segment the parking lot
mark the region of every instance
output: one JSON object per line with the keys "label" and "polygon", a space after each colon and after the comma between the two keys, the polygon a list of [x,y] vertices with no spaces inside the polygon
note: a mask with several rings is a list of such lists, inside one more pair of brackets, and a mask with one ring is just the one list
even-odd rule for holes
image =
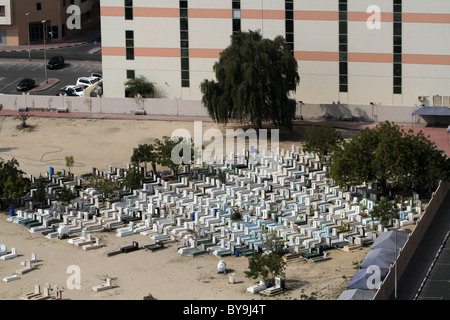
{"label": "parking lot", "polygon": [[[34,79],[37,86],[46,80],[46,71],[44,61],[26,61],[8,60],[0,60],[0,93],[5,94],[20,94],[22,93],[16,90],[16,86],[21,79],[28,78]],[[61,81],[49,89],[42,91],[30,91],[30,95],[56,95],[59,89],[67,85],[75,85],[77,78],[89,76],[95,72],[102,73],[101,62],[90,61],[88,62],[79,61],[67,61],[63,68],[56,70],[47,70],[47,75],[48,79],[55,78]]]}

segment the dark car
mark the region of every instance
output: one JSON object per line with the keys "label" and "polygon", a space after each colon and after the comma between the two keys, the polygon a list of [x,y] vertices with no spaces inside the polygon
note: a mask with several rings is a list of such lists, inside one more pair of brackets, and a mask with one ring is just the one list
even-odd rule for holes
{"label": "dark car", "polygon": [[64,58],[61,56],[55,56],[51,58],[47,64],[47,69],[57,69],[63,67],[65,63]]}
{"label": "dark car", "polygon": [[19,91],[27,91],[34,88],[35,84],[35,81],[32,79],[22,79],[15,88]]}

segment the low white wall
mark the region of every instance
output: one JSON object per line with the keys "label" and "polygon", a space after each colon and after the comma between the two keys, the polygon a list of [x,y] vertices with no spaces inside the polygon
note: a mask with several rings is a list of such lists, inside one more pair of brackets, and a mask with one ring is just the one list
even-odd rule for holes
{"label": "low white wall", "polygon": [[357,105],[335,104],[297,104],[296,117],[300,117],[300,115],[305,119],[322,119],[328,116],[329,117],[337,120],[341,119],[346,120],[375,121],[382,122],[388,120],[394,122],[413,122],[418,123],[424,119],[412,116],[412,112],[418,108],[418,106],[385,106],[377,104],[373,106],[369,105]]}
{"label": "low white wall", "polygon": [[[199,100],[168,99],[148,98],[144,99],[128,98],[116,98],[94,97],[86,98],[80,97],[52,96],[32,95],[23,93],[22,95],[0,95],[0,102],[5,110],[16,110],[20,107],[26,107],[51,111],[51,109],[66,108],[71,112],[88,113],[129,114],[136,110],[145,110],[147,114],[151,115],[186,116],[194,116],[209,117],[206,109]],[[341,104],[306,104],[302,105],[298,104],[296,111],[297,119],[301,116],[305,119],[322,119],[327,116],[334,119],[369,121],[374,121],[413,122],[417,123],[424,120],[419,117],[412,117],[412,113],[418,106],[349,105]]]}
{"label": "low white wall", "polygon": [[208,117],[207,111],[198,100],[164,99],[146,98],[148,99],[121,98],[89,97],[91,98],[60,96],[53,96],[31,95],[25,93],[21,95],[0,95],[0,102],[4,110],[12,110],[16,111],[20,107],[27,107],[31,109],[45,111],[55,111],[59,108],[67,108],[69,112],[88,113],[128,114],[132,113],[136,110],[145,110],[147,114],[151,115],[186,116],[193,116]]}

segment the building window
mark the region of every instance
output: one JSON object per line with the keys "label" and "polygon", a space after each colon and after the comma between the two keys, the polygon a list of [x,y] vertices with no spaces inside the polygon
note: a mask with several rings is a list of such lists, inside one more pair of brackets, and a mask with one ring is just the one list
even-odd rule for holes
{"label": "building window", "polygon": [[127,79],[134,79],[135,77],[135,70],[126,70]]}
{"label": "building window", "polygon": [[393,94],[402,94],[402,0],[394,0],[393,9],[393,63]]}
{"label": "building window", "polygon": [[339,92],[348,92],[348,21],[347,19],[348,17],[347,0],[339,0]]}
{"label": "building window", "polygon": [[179,1],[180,19],[180,43],[181,65],[181,87],[190,87],[190,82],[189,59],[189,32],[188,9],[188,1]]}
{"label": "building window", "polygon": [[126,51],[126,59],[129,60],[134,60],[134,31],[132,30],[126,30],[125,33]]}
{"label": "building window", "polygon": [[36,3],[36,9],[37,11],[41,11],[42,10],[42,6],[40,2]]}
{"label": "building window", "polygon": [[42,23],[34,23],[36,24],[31,24],[29,25],[30,39],[31,41],[36,40],[43,40],[43,30]]}
{"label": "building window", "polygon": [[241,5],[240,0],[232,0],[232,22],[233,34],[235,34],[241,31]]}
{"label": "building window", "polygon": [[133,20],[133,0],[125,0],[125,20]]}
{"label": "building window", "polygon": [[5,15],[5,7],[6,6],[2,5],[0,7],[0,17],[4,17]]}
{"label": "building window", "polygon": [[293,0],[286,0],[285,3],[285,31],[286,42],[288,46],[289,46],[292,53],[294,53],[294,5]]}
{"label": "building window", "polygon": [[49,26],[48,28],[50,29],[49,34],[49,38],[52,39],[58,39],[59,37],[59,30],[58,26]]}

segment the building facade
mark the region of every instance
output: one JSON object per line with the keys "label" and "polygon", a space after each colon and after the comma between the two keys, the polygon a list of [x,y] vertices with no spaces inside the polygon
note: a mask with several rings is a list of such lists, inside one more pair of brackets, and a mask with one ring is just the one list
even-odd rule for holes
{"label": "building facade", "polygon": [[[44,29],[48,41],[55,41],[69,38],[82,30],[82,28],[87,28],[99,22],[100,8],[100,0],[0,0],[0,45],[15,46],[28,44],[29,39],[31,44],[44,40]],[[70,5],[76,5],[81,9],[76,13],[80,15],[79,24],[80,28],[77,28],[73,19],[70,19],[74,11],[67,12]],[[71,23],[75,26],[67,25],[69,18]],[[41,22],[45,20],[45,25]]]}
{"label": "building facade", "polygon": [[126,96],[124,83],[130,78],[141,75],[155,83],[158,90],[157,96],[162,98],[196,100],[201,100],[200,83],[205,79],[214,79],[213,66],[218,59],[220,52],[230,44],[230,36],[236,31],[259,30],[266,39],[282,35],[291,46],[298,63],[301,81],[295,94],[296,98],[306,104],[332,104],[402,106],[450,104],[450,42],[446,40],[450,30],[450,1],[446,0],[346,0],[101,0],[101,19],[104,86],[104,95],[110,97],[122,97]]}

